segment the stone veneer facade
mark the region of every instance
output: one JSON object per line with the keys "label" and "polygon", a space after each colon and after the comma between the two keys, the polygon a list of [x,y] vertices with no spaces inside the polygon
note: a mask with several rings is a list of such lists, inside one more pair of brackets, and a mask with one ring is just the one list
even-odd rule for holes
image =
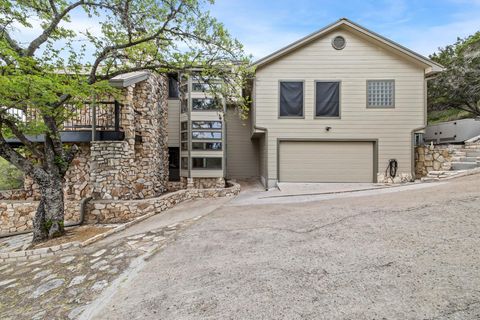
{"label": "stone veneer facade", "polygon": [[429,172],[434,171],[447,171],[451,169],[452,158],[455,152],[455,148],[447,145],[425,145],[423,146],[417,146],[415,149],[415,169],[416,177],[419,178],[426,176]]}

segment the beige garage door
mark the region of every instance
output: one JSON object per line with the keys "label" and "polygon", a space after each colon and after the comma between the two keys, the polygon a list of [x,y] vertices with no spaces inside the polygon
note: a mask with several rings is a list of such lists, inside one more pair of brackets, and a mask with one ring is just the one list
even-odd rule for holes
{"label": "beige garage door", "polygon": [[289,142],[280,142],[279,163],[279,182],[373,182],[373,142]]}

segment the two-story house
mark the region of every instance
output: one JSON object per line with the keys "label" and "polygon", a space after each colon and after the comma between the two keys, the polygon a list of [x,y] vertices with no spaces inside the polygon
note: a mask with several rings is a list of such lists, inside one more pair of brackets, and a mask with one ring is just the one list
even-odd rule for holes
{"label": "two-story house", "polygon": [[[426,80],[442,70],[442,66],[398,44],[345,19],[340,20],[255,62],[256,70],[253,85],[253,105],[249,120],[243,122],[234,116],[234,111],[227,108],[222,123],[218,122],[219,116],[205,113],[204,108],[196,110],[196,100],[190,101],[191,122],[183,127],[191,131],[188,137],[203,142],[193,142],[191,148],[185,147],[191,154],[191,160],[182,162],[182,169],[190,170],[190,177],[205,176],[218,169],[222,169],[226,178],[242,178],[258,176],[266,187],[273,187],[278,182],[375,182],[383,180],[388,166],[396,166],[397,176],[405,180],[413,179],[414,171],[414,134],[422,131],[426,124]],[[216,142],[221,144],[222,152],[213,150]],[[197,118],[214,122],[196,122]],[[191,95],[195,97],[195,89],[191,88]]]}

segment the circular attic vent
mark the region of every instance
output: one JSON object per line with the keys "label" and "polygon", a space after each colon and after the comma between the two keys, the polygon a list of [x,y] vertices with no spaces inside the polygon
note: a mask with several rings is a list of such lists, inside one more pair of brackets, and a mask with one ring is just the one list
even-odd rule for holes
{"label": "circular attic vent", "polygon": [[346,43],[346,41],[344,37],[340,36],[336,36],[332,41],[332,46],[337,50],[341,50],[345,47]]}

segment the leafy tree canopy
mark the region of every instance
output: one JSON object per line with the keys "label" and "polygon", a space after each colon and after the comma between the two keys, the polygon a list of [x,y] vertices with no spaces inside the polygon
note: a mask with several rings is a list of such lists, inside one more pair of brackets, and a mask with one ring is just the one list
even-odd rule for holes
{"label": "leafy tree canopy", "polygon": [[440,51],[430,56],[431,59],[445,66],[446,70],[429,82],[428,93],[428,105],[429,111],[434,111],[450,109],[457,109],[465,111],[474,116],[480,116],[480,31],[473,35],[462,39],[460,37],[454,44],[438,49]]}

